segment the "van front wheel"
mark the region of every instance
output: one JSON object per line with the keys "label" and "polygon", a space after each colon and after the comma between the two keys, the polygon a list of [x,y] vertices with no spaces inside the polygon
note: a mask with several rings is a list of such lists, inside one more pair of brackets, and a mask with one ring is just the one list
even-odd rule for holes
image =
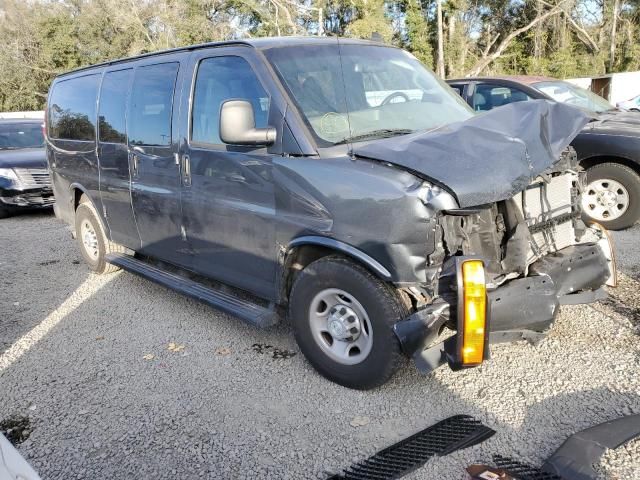
{"label": "van front wheel", "polygon": [[384,384],[394,373],[404,360],[399,343],[392,329],[394,324],[406,316],[406,310],[395,291],[364,268],[342,257],[332,256],[320,259],[310,264],[298,275],[290,294],[289,315],[294,327],[295,338],[302,352],[315,369],[325,377],[341,385],[351,388],[365,390]]}
{"label": "van front wheel", "polygon": [[75,219],[75,226],[76,236],[83,258],[91,270],[98,274],[109,273],[119,270],[119,268],[106,262],[105,257],[107,253],[124,253],[124,248],[108,240],[102,227],[101,222],[94,207],[88,200],[80,204],[76,210]]}

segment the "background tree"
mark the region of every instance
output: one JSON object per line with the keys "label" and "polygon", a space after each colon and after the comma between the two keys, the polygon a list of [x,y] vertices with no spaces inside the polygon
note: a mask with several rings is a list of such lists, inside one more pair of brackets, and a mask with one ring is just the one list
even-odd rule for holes
{"label": "background tree", "polygon": [[[0,0],[0,110],[27,110],[43,108],[51,80],[59,73],[101,61],[202,42],[271,35],[324,35],[369,38],[376,32],[387,42],[407,49],[426,65],[448,77],[485,74],[530,74],[571,77],[640,69],[640,0]],[[438,28],[438,10],[442,21]]]}

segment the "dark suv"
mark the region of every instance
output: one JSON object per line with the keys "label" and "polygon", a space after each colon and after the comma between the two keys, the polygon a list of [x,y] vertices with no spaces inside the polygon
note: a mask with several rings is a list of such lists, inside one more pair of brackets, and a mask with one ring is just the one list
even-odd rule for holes
{"label": "dark suv", "polygon": [[640,219],[640,117],[635,113],[626,113],[615,108],[607,101],[594,93],[567,82],[547,77],[525,76],[452,79],[446,81],[478,112],[488,111],[494,108],[516,102],[542,99],[560,102],[585,110],[595,117],[579,134],[572,143],[577,153],[578,161],[587,171],[587,186],[582,197],[582,208],[587,218],[599,223],[608,229],[617,230],[629,227]]}
{"label": "dark suv", "polygon": [[0,218],[4,218],[15,212],[28,209],[51,208],[54,202],[54,198],[47,166],[41,120],[31,119],[0,119]]}
{"label": "dark suv", "polygon": [[366,389],[384,383],[409,355],[424,373],[446,363],[455,369],[479,365],[488,357],[489,342],[535,337],[549,328],[563,303],[587,303],[603,296],[603,285],[616,277],[606,231],[581,222],[580,199],[584,177],[568,144],[589,119],[573,108],[549,102],[532,102],[479,116],[407,52],[371,42],[312,38],[286,38],[206,44],[100,64],[59,76],[50,89],[47,114],[48,158],[53,177],[57,216],[72,225],[82,254],[91,269],[100,274],[124,268],[262,327],[275,325],[287,312],[300,348],[312,365],[326,377],[348,387]]}

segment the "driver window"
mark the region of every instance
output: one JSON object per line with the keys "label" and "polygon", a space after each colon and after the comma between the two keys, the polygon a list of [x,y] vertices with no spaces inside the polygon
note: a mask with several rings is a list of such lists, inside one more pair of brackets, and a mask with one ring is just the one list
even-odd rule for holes
{"label": "driver window", "polygon": [[484,84],[477,84],[473,97],[474,110],[479,111],[487,111],[497,107],[511,103],[522,101],[526,101],[531,99],[527,94],[516,88],[504,86]]}
{"label": "driver window", "polygon": [[256,127],[261,128],[268,126],[268,119],[270,99],[258,79],[255,73],[245,59],[235,56],[224,56],[204,59],[199,63],[194,92],[192,114],[191,138],[192,142],[219,145],[223,144],[219,136],[219,116],[222,103],[230,99],[243,99],[248,101],[253,105]]}

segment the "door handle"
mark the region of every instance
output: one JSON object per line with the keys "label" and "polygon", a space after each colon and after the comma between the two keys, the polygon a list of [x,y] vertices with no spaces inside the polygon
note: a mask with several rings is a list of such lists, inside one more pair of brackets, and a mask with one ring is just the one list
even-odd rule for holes
{"label": "door handle", "polygon": [[191,170],[190,159],[189,155],[184,154],[182,157],[182,161],[183,183],[184,186],[191,186]]}

